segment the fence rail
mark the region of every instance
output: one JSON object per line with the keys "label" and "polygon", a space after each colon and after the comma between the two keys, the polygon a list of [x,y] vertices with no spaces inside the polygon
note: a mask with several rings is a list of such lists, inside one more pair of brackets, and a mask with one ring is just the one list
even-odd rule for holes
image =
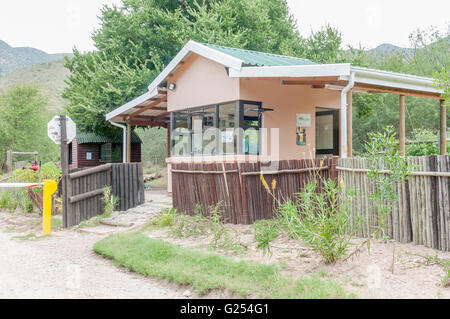
{"label": "fence rail", "polygon": [[[391,238],[404,243],[411,242],[424,245],[436,249],[450,251],[450,243],[450,156],[425,156],[421,157],[408,157],[408,164],[411,172],[405,182],[397,186],[398,200],[392,208],[392,214],[388,214],[387,227],[388,234]],[[347,159],[339,159],[337,168],[339,177],[343,179],[346,186],[354,189],[357,196],[351,211],[352,217],[361,216],[364,222],[357,234],[362,237],[368,237],[374,230],[378,222],[378,217],[372,201],[367,194],[375,192],[375,187],[367,177],[368,160],[360,158],[351,158]],[[388,174],[387,169],[384,173]]]}
{"label": "fence rail", "polygon": [[145,202],[142,168],[141,163],[134,163],[124,164],[120,164],[106,164],[92,168],[71,170],[66,179],[66,190],[63,190],[63,196],[67,197],[66,206],[63,216],[63,226],[66,227],[77,225],[82,221],[104,213],[104,204],[102,200],[103,191],[104,187],[111,187],[113,195],[117,196],[119,200],[118,209],[125,210],[135,207]]}

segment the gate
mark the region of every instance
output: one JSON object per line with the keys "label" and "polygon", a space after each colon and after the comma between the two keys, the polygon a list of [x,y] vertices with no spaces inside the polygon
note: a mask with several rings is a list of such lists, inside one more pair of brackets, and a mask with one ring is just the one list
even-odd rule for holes
{"label": "gate", "polygon": [[63,227],[69,227],[77,225],[82,221],[104,213],[104,204],[102,200],[104,187],[111,187],[113,194],[118,197],[119,201],[117,210],[126,210],[135,207],[144,203],[145,199],[143,176],[142,167],[140,163],[119,163],[117,164],[106,164],[92,168],[73,170],[66,176],[65,189],[62,190],[64,210],[63,211]]}

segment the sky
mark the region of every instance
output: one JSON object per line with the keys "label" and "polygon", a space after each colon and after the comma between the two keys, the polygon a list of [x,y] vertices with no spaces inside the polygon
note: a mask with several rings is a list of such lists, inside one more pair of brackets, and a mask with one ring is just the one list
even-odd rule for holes
{"label": "sky", "polygon": [[[339,29],[342,35],[344,45],[349,45],[356,47],[373,48],[383,43],[389,43],[402,47],[410,46],[408,36],[417,29],[427,29],[435,25],[440,31],[446,31],[450,21],[450,1],[446,0],[346,0],[323,0],[319,1],[303,0],[287,0],[291,14],[295,17],[300,33],[305,37],[309,35],[311,30],[316,31],[327,24]],[[103,5],[120,4],[122,0],[0,0],[0,39],[14,47],[23,46],[28,46],[40,49],[48,53],[62,53],[70,52],[75,47],[81,51],[95,50],[91,37],[93,31],[99,28],[99,19],[100,11]]]}

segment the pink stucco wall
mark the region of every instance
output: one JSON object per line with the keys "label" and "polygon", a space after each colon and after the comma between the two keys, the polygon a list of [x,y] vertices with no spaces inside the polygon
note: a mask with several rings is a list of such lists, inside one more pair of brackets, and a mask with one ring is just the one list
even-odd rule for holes
{"label": "pink stucco wall", "polygon": [[169,81],[177,83],[175,91],[168,91],[168,111],[172,112],[177,110],[223,102],[231,101],[239,99],[239,78],[229,78],[224,66],[220,64],[200,56],[193,52],[186,60],[184,64],[175,71]]}
{"label": "pink stucco wall", "polygon": [[[274,109],[274,111],[268,111],[263,113],[263,127],[268,129],[267,143],[270,153],[271,143],[270,128],[279,128],[279,145],[280,159],[294,159],[315,157],[313,148],[315,147],[315,116],[316,107],[340,109],[340,92],[327,89],[314,89],[307,85],[282,85],[279,79],[253,79],[240,79],[240,99],[262,101],[262,107]],[[311,126],[306,128],[306,141],[307,145],[303,146],[296,145],[296,113],[307,113],[311,114]]]}
{"label": "pink stucco wall", "polygon": [[[278,143],[279,159],[297,159],[314,157],[315,137],[315,113],[317,107],[340,109],[340,91],[324,89],[314,89],[307,85],[281,85],[281,79],[259,79],[255,78],[249,79],[229,78],[225,70],[224,66],[195,54],[191,54],[184,64],[175,71],[169,82],[176,82],[176,90],[168,92],[168,111],[173,111],[200,106],[237,100],[250,100],[262,102],[262,107],[275,109],[263,114],[263,127],[268,129],[268,137],[261,142],[267,144],[269,155],[271,154],[271,142],[270,128],[279,128],[279,138],[273,141]],[[311,113],[311,126],[306,129],[307,146],[297,146],[296,141],[296,113]]]}

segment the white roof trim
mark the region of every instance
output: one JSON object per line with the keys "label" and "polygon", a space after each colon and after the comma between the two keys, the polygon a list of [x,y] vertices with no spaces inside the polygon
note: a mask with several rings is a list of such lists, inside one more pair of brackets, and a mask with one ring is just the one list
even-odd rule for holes
{"label": "white roof trim", "polygon": [[234,78],[292,77],[290,78],[309,77],[331,77],[335,76],[342,80],[348,81],[352,72],[355,72],[355,82],[397,88],[401,89],[435,93],[443,93],[443,91],[435,88],[433,79],[425,77],[364,68],[360,67],[354,67],[347,63],[337,64],[300,65],[284,66],[242,67],[243,61],[192,40],[190,40],[178,53],[164,69],[152,82],[148,87],[149,91],[131,101],[116,109],[106,115],[106,120],[110,120],[122,113],[129,110],[145,101],[154,97],[158,94],[158,87],[166,78],[171,73],[178,67],[179,63],[185,59],[190,53],[194,53],[221,64],[229,68],[229,77]]}
{"label": "white roof trim", "polygon": [[[433,93],[443,93],[443,91],[436,88],[435,85],[434,79],[426,77],[412,75],[379,70],[357,67],[351,67],[351,71],[355,73],[355,82],[397,88],[409,90],[419,91]],[[341,76],[340,80],[348,80],[350,76]]]}
{"label": "white roof trim", "polygon": [[248,78],[257,77],[313,77],[336,76],[349,76],[350,74],[351,65],[345,63],[343,64],[328,64],[306,65],[276,66],[250,67],[243,67],[240,71],[231,69],[229,71],[229,76],[232,77],[250,77]]}
{"label": "white roof trim", "polygon": [[243,61],[206,46],[200,43],[190,40],[178,53],[152,83],[148,87],[150,91],[157,88],[164,80],[178,65],[186,56],[193,52],[204,57],[228,67],[232,69],[240,70],[243,63]]}
{"label": "white roof trim", "polygon": [[116,109],[106,115],[106,120],[110,120],[116,116],[138,105],[148,99],[152,98],[158,94],[158,87],[166,78],[170,74],[177,68],[179,63],[187,57],[191,53],[195,53],[230,68],[232,70],[240,71],[243,63],[243,61],[204,45],[195,41],[190,40],[178,53],[157,77],[152,82],[148,87],[148,92],[147,92],[131,101]]}

